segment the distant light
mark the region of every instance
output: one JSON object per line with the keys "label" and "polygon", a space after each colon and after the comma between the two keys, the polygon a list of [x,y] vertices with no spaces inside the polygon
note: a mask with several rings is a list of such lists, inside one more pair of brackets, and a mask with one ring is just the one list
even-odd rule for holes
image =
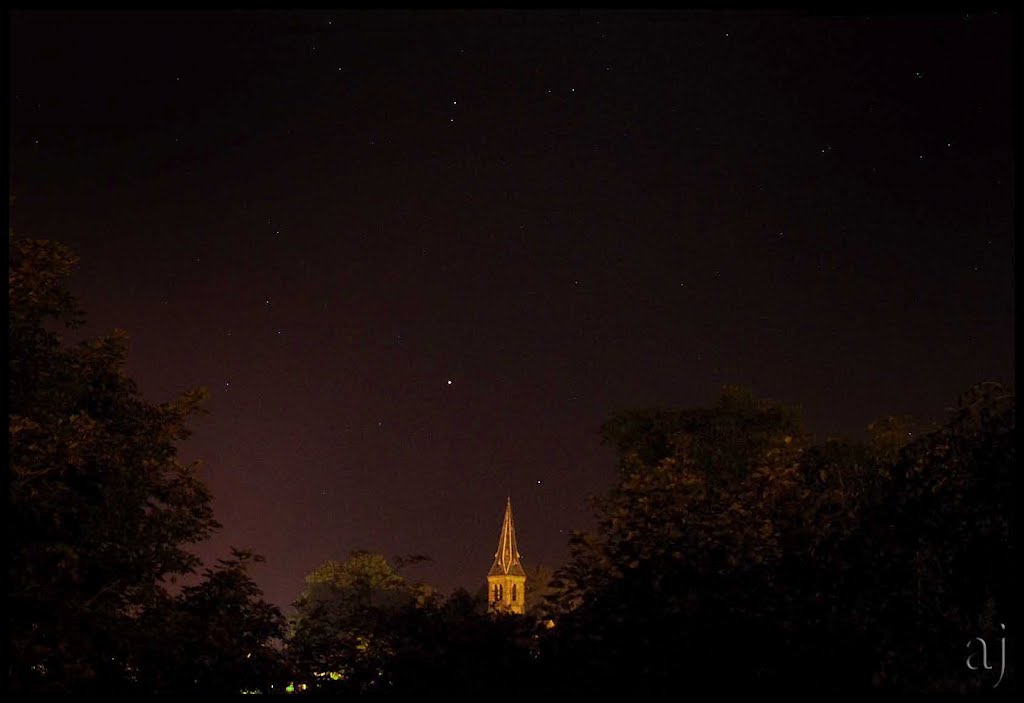
{"label": "distant light", "polygon": [[452,380],[447,380],[447,385],[452,385]]}

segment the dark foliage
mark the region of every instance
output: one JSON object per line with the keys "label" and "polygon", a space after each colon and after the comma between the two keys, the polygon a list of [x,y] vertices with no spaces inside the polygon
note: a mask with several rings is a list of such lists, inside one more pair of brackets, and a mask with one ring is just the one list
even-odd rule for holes
{"label": "dark foliage", "polygon": [[76,261],[70,251],[56,242],[20,239],[9,235],[9,488],[8,529],[11,536],[7,609],[10,634],[8,684],[12,691],[76,693],[139,688],[143,681],[164,683],[186,671],[224,680],[242,679],[232,653],[213,654],[217,642],[254,650],[276,634],[275,614],[245,575],[245,565],[254,555],[239,553],[206,574],[206,581],[172,598],[164,588],[171,580],[193,573],[200,561],[187,550],[219,528],[210,508],[211,496],[193,466],[185,466],[176,460],[176,443],[188,437],[187,419],[200,410],[204,391],[190,391],[174,402],[150,404],[123,372],[128,338],[121,332],[69,346],[58,333],[62,326],[74,326],[83,318],[64,283]]}
{"label": "dark foliage", "polygon": [[[626,683],[661,690],[701,681],[716,689],[839,692],[897,691],[956,692],[992,688],[999,675],[968,670],[966,641],[982,635],[994,650],[1003,634],[998,624],[1011,622],[1014,516],[1010,505],[1015,429],[1013,393],[996,384],[983,384],[966,393],[943,426],[923,429],[905,418],[886,418],[870,426],[868,440],[812,443],[802,430],[795,411],[730,388],[716,406],[689,411],[632,413],[612,419],[604,436],[620,450],[620,478],[607,496],[597,502],[599,532],[573,537],[571,562],[559,572],[561,617],[548,644],[564,675],[593,690]],[[1009,669],[1000,691],[1014,686]]]}

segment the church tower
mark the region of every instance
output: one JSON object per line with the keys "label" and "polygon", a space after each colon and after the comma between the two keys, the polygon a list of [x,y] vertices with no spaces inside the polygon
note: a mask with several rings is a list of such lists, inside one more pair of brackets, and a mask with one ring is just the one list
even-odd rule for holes
{"label": "church tower", "polygon": [[509,496],[507,503],[494,562],[488,573],[488,598],[490,609],[522,614],[524,613],[526,574],[521,564],[516,539]]}

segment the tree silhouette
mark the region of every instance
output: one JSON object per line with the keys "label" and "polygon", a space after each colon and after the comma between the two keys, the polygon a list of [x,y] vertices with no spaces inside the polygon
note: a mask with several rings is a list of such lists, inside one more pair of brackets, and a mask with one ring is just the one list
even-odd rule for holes
{"label": "tree silhouette", "polygon": [[[67,345],[58,332],[81,323],[84,317],[65,284],[77,261],[71,251],[57,242],[17,238],[9,233],[9,504],[10,564],[8,572],[9,687],[19,693],[118,691],[148,691],[147,686],[181,688],[182,682],[247,684],[268,640],[278,635],[276,609],[266,604],[244,570],[255,554],[238,552],[205,575],[205,580],[172,599],[164,587],[178,577],[193,573],[200,562],[187,548],[208,538],[218,526],[211,509],[211,496],[194,466],[179,463],[176,444],[189,436],[188,419],[200,411],[206,392],[197,388],[168,403],[149,403],[124,373],[128,336],[122,332]],[[244,664],[237,658],[253,651]]]}

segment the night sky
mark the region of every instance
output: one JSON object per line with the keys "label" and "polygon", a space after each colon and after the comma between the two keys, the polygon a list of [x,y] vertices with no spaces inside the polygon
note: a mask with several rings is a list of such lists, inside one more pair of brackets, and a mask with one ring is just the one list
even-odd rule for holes
{"label": "night sky", "polygon": [[598,427],[613,411],[636,407],[689,407],[713,403],[725,383],[747,386],[757,395],[801,406],[816,436],[857,433],[880,415],[906,413],[937,421],[959,393],[980,380],[1014,383],[1010,18],[1003,13],[860,16],[741,12],[251,12],[12,13],[11,18],[10,153],[11,224],[18,235],[62,240],[82,257],[71,285],[89,316],[86,335],[123,327],[132,337],[128,371],[151,401],[166,401],[192,386],[206,386],[213,396],[180,455],[201,461],[223,531],[197,551],[209,561],[237,544],[267,556],[254,575],[270,600],[286,608],[316,565],[359,549],[434,558],[406,574],[446,590],[482,585],[496,546],[506,495],[511,495],[524,566],[563,564],[570,530],[593,526],[587,497],[606,491],[614,475],[614,454],[599,443]]}

